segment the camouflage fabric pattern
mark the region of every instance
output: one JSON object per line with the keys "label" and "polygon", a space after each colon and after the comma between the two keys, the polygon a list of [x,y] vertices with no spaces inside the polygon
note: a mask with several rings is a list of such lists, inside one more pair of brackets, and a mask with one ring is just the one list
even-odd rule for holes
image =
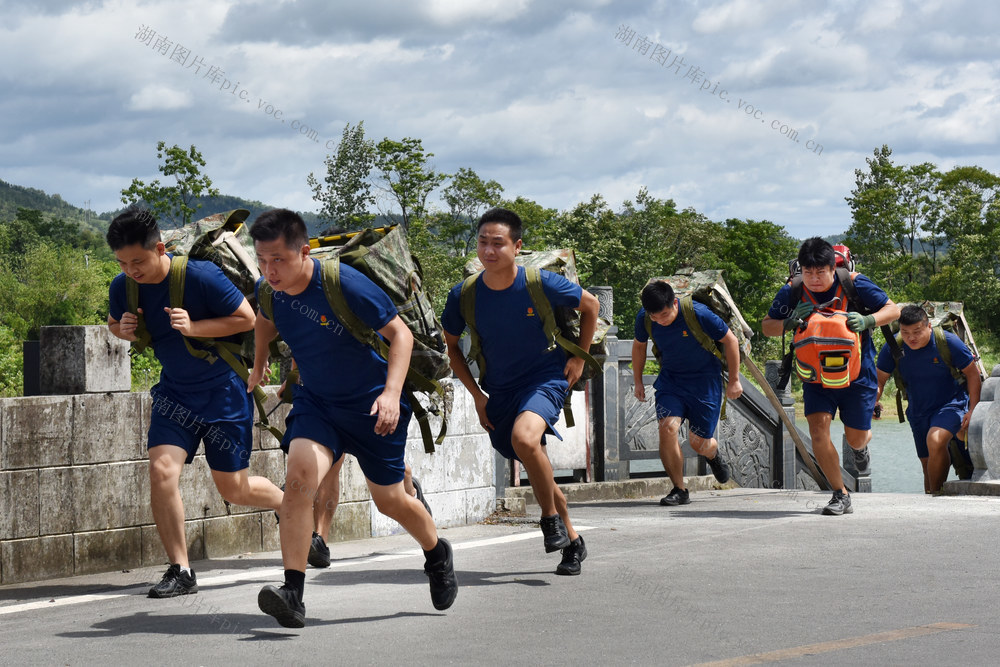
{"label": "camouflage fabric pattern", "polygon": [[410,366],[427,378],[438,380],[448,376],[450,367],[440,322],[422,285],[422,270],[417,259],[410,252],[405,232],[401,227],[392,227],[388,233],[370,229],[354,234],[332,237],[336,243],[347,241],[341,245],[322,245],[311,250],[310,254],[320,260],[337,256],[345,263],[360,271],[382,288],[393,301],[401,318],[415,336]]}
{"label": "camouflage fabric pattern", "polygon": [[656,278],[652,280],[662,280],[671,285],[678,299],[690,295],[696,301],[705,305],[722,318],[736,337],[743,355],[750,355],[750,339],[754,333],[746,322],[732,298],[724,281],[721,270],[705,270],[681,273],[665,277]]}
{"label": "camouflage fabric pattern", "polygon": [[[561,275],[571,282],[580,284],[575,261],[575,254],[572,248],[546,250],[521,250],[515,259],[516,264],[548,271]],[[578,311],[570,308],[555,308],[558,327],[569,340],[579,342],[580,320]],[[592,356],[607,355],[606,336],[611,324],[608,320],[599,317],[589,352]],[[483,270],[483,264],[475,257],[464,266],[464,275],[468,277]]]}
{"label": "camouflage fabric pattern", "polygon": [[211,215],[178,229],[163,231],[162,238],[168,252],[178,255],[186,255],[194,259],[206,260],[214,262],[248,299],[253,303],[254,287],[260,275],[257,265],[255,252],[248,228],[244,223],[250,212],[245,209],[236,209],[228,212]]}

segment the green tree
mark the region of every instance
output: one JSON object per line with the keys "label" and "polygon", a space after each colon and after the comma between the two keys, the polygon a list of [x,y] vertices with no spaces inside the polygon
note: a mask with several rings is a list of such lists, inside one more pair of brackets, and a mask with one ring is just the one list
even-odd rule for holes
{"label": "green tree", "polygon": [[521,218],[523,225],[523,242],[526,247],[535,248],[540,240],[552,236],[559,219],[559,213],[556,209],[546,208],[534,201],[518,195],[514,200],[500,200],[497,205],[514,212]]}
{"label": "green tree", "polygon": [[495,180],[484,181],[470,168],[462,167],[452,178],[451,182],[443,191],[443,199],[449,205],[450,215],[440,229],[441,234],[451,246],[454,254],[463,256],[469,253],[475,243],[477,222],[484,210],[497,205],[504,188]]}
{"label": "green tree", "polygon": [[435,172],[428,164],[429,158],[433,157],[433,153],[425,152],[420,139],[405,138],[401,141],[395,141],[385,138],[376,145],[375,165],[381,175],[379,187],[393,198],[401,209],[403,227],[409,227],[412,218],[424,216],[427,196],[447,178],[447,174]]}
{"label": "green tree", "polygon": [[123,190],[121,200],[126,205],[143,202],[148,206],[164,227],[169,221],[178,226],[188,225],[192,220],[192,215],[202,205],[195,201],[200,196],[219,196],[219,191],[213,187],[211,179],[200,171],[207,165],[201,154],[192,144],[187,151],[177,145],[167,148],[164,140],[157,143],[157,159],[164,160],[158,169],[166,177],[174,177],[175,185],[161,185],[158,178],[147,185],[139,179],[134,179],[129,187]]}
{"label": "green tree", "polygon": [[365,139],[363,121],[354,126],[349,123],[344,128],[341,140],[334,155],[328,155],[324,162],[326,167],[325,186],[311,172],[306,180],[313,191],[313,199],[322,204],[318,216],[346,230],[363,228],[375,217],[369,210],[376,203],[371,191],[370,173],[374,165],[376,151],[374,141]]}

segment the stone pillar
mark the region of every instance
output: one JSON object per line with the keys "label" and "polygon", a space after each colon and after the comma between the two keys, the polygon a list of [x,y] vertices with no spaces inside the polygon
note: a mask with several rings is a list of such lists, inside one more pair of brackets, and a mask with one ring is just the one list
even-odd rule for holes
{"label": "stone pillar", "polygon": [[980,400],[972,414],[967,435],[967,442],[974,469],[971,481],[976,482],[989,481],[1000,477],[1000,407],[997,403],[996,399],[1000,389],[1000,364],[993,369],[990,377],[985,380],[982,387]]}
{"label": "stone pillar", "polygon": [[86,326],[49,326],[40,328],[40,389],[42,394],[50,395],[94,393],[129,391],[131,387],[130,359],[128,355],[129,343],[112,335],[107,326],[101,325]]}
{"label": "stone pillar", "polygon": [[41,394],[40,383],[40,345],[39,341],[24,341],[22,345],[23,358],[22,356],[23,380],[22,396],[33,396]]}
{"label": "stone pillar", "polygon": [[628,461],[622,461],[620,457],[621,449],[619,415],[620,390],[618,340],[616,336],[608,334],[607,339],[608,355],[603,364],[603,372],[591,381],[595,441],[594,452],[594,473],[596,481],[608,481],[629,479]]}
{"label": "stone pillar", "polygon": [[613,320],[613,288],[609,286],[592,286],[587,288],[587,291],[593,294],[598,299],[600,306],[598,316],[610,322]]}
{"label": "stone pillar", "polygon": [[[773,485],[780,481],[780,488],[791,489],[796,487],[796,451],[795,444],[782,421],[780,431],[780,443],[776,443],[776,450],[773,457],[773,466],[774,474]],[[790,388],[790,380],[783,391],[777,388],[780,377],[782,360],[767,360],[765,364],[764,372],[765,378],[772,389],[776,393],[785,413],[790,421],[794,424],[796,416],[793,397]]]}

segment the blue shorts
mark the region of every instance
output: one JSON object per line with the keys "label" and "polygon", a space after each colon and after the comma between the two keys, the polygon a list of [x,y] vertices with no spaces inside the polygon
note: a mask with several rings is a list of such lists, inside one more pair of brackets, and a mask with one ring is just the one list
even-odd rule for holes
{"label": "blue shorts", "polygon": [[929,452],[926,439],[930,429],[936,427],[944,429],[954,436],[960,430],[962,419],[966,411],[966,402],[951,402],[943,406],[936,412],[914,418],[907,414],[913,436],[918,458],[929,458]]}
{"label": "blue shorts", "polygon": [[248,468],[252,446],[252,422],[253,410],[252,397],[246,392],[246,384],[234,374],[223,385],[202,391],[181,391],[161,381],[149,391],[153,400],[147,448],[166,444],[178,446],[187,452],[186,464],[192,462],[200,443],[204,441],[206,460],[211,470],[222,472],[234,472]]}
{"label": "blue shorts", "polygon": [[693,376],[684,379],[683,385],[675,381],[656,381],[655,402],[657,420],[673,416],[688,420],[689,430],[693,434],[706,439],[713,437],[721,414],[722,394],[722,381],[719,375]]}
{"label": "blue shorts", "polygon": [[412,412],[405,397],[401,400],[399,421],[394,433],[382,436],[374,432],[377,416],[368,414],[368,410],[334,405],[317,397],[302,386],[296,390],[292,409],[286,419],[286,431],[281,447],[287,454],[292,439],[304,438],[318,443],[330,449],[336,462],[344,453],[349,453],[357,459],[366,478],[377,485],[386,486],[401,482],[404,477],[404,457],[408,425]]}
{"label": "blue shorts", "polygon": [[[565,379],[548,381],[517,392],[497,393],[490,394],[486,406],[487,417],[494,428],[489,434],[492,446],[502,455],[509,460],[520,460],[513,449],[512,434],[514,423],[519,415],[524,412],[532,412],[541,416],[548,426],[546,433],[550,433],[562,440],[555,427],[567,396],[568,384]],[[544,433],[540,444],[546,445]]]}
{"label": "blue shorts", "polygon": [[845,426],[862,431],[871,430],[871,422],[878,389],[862,384],[853,384],[843,389],[829,389],[815,383],[803,383],[803,399],[805,416],[818,412],[826,412],[834,416],[839,408],[841,421]]}

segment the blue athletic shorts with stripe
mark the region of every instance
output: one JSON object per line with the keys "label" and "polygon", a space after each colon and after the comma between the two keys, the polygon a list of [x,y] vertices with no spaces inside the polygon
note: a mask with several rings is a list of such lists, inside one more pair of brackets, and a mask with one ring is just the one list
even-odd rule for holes
{"label": "blue athletic shorts with stripe", "polygon": [[293,406],[286,420],[286,431],[281,447],[287,454],[292,439],[304,438],[318,443],[330,449],[336,462],[344,453],[351,454],[357,459],[366,478],[377,485],[386,486],[403,481],[405,464],[404,459],[407,431],[412,412],[405,397],[401,400],[399,421],[394,432],[384,436],[376,434],[374,430],[378,415],[369,415],[367,409],[338,406],[322,400],[310,393],[306,387],[300,385],[295,392]]}
{"label": "blue athletic shorts with stripe", "polygon": [[721,414],[722,382],[719,375],[711,375],[686,377],[682,384],[671,379],[656,383],[655,398],[657,420],[672,416],[677,416],[688,421],[690,433],[706,439],[713,437]]}
{"label": "blue athletic shorts with stripe", "polygon": [[967,409],[964,399],[960,401],[953,401],[946,404],[935,412],[914,418],[907,414],[913,436],[918,458],[929,458],[929,452],[926,439],[930,429],[934,427],[941,428],[949,432],[954,436],[961,429],[961,422]]}
{"label": "blue athletic shorts with stripe", "polygon": [[[550,433],[562,441],[562,436],[554,429],[564,405],[569,385],[565,379],[557,379],[529,387],[520,391],[503,393],[495,392],[490,394],[486,406],[487,417],[494,428],[489,434],[492,446],[502,455],[509,460],[520,460],[514,450],[512,443],[512,435],[514,423],[519,415],[525,412],[531,412],[540,416],[547,424],[546,434]],[[544,433],[540,444],[546,445]]]}
{"label": "blue athletic shorts with stripe", "polygon": [[815,383],[803,383],[803,398],[804,412],[805,416],[818,412],[826,412],[834,416],[840,411],[840,419],[845,426],[862,431],[871,430],[871,422],[877,394],[877,388],[862,384],[852,383],[849,387],[838,389],[825,388]]}
{"label": "blue athletic shorts with stripe", "polygon": [[186,464],[192,462],[200,443],[204,441],[206,460],[211,470],[222,472],[234,472],[247,468],[252,448],[252,424],[253,410],[252,397],[246,392],[246,384],[234,373],[221,385],[201,391],[179,390],[162,381],[151,389],[152,405],[147,444],[148,448],[166,444],[178,446],[187,452]]}

